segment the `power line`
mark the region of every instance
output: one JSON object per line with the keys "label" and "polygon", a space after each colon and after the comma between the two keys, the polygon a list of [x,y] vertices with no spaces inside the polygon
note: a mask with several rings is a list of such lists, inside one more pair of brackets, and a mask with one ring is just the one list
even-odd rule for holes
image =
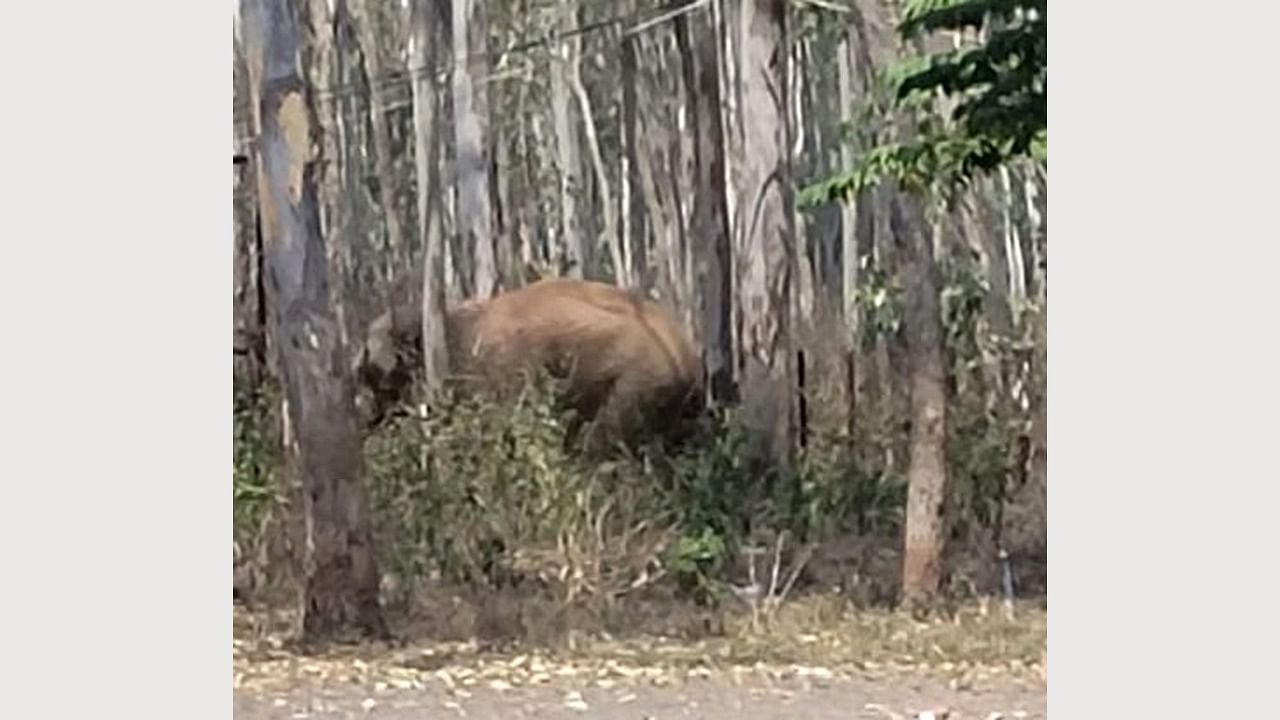
{"label": "power line", "polygon": [[[650,18],[623,32],[624,38],[641,32],[693,9],[697,9],[706,4],[706,0],[687,4],[681,0],[652,9],[638,9],[628,13],[616,15],[561,31],[552,30],[540,38],[519,43],[497,50],[490,50],[468,54],[461,57],[450,57],[435,65],[404,68],[386,73],[379,78],[369,80],[364,84],[386,90],[406,85],[419,78],[430,76],[438,78],[464,62],[486,59],[496,64],[504,56],[529,54],[533,50],[551,45],[569,38],[609,29],[617,25],[634,21],[647,13],[654,13]],[[359,93],[363,84],[357,80],[313,90],[317,97],[328,100]],[[510,73],[499,72],[486,75],[484,81],[506,77]],[[250,101],[246,100],[234,108],[242,112],[250,110]]]}

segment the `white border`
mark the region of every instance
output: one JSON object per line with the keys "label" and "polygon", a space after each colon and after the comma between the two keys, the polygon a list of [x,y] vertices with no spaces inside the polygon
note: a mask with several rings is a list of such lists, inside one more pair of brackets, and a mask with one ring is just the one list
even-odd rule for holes
{"label": "white border", "polygon": [[[230,715],[230,558],[228,297],[231,226],[226,134],[231,115],[226,10],[219,3],[28,4],[10,15],[3,60],[6,68],[4,235],[4,398],[3,594],[5,716],[224,718]],[[1267,585],[1275,564],[1275,412],[1277,373],[1273,269],[1276,148],[1272,29],[1264,14],[1127,3],[1055,3],[1051,171],[1051,569],[1053,590],[1050,699],[1055,718],[1269,717],[1273,714],[1275,603]]]}
{"label": "white border", "polygon": [[1275,716],[1275,596],[1266,591],[1275,569],[1278,463],[1264,453],[1276,444],[1276,309],[1272,266],[1260,259],[1275,252],[1276,128],[1274,106],[1274,31],[1255,7],[1232,10],[1164,4],[1055,2],[1054,9],[1050,160],[1050,569],[1050,707],[1057,718],[1214,718]]}
{"label": "white border", "polygon": [[129,3],[29,3],[9,13],[3,46],[5,74],[5,157],[3,295],[3,457],[0,539],[4,559],[0,611],[5,717],[227,718],[231,716],[231,496],[229,484],[231,366],[229,360],[232,225],[227,135],[231,119],[230,22],[221,3],[133,2]]}

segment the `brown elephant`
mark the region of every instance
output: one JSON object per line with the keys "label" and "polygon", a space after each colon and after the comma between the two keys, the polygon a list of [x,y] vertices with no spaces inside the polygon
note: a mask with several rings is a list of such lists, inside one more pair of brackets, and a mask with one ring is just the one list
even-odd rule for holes
{"label": "brown elephant", "polygon": [[[639,293],[596,282],[557,278],[542,280],[484,301],[467,301],[446,310],[446,334],[452,381],[467,389],[491,393],[498,397],[519,386],[526,370],[541,368],[564,381],[563,400],[597,431],[596,439],[637,441],[656,434],[674,441],[689,433],[703,406],[702,369],[699,354],[687,333],[669,313]],[[358,362],[358,374],[373,392],[375,422],[404,395],[420,365],[421,306],[410,301],[374,320]]]}

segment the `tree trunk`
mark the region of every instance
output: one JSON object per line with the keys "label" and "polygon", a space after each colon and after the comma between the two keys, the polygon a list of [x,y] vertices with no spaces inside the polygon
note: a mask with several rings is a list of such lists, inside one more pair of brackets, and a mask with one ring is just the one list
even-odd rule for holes
{"label": "tree trunk", "polygon": [[[840,251],[840,278],[838,284],[840,295],[835,309],[842,322],[842,328],[848,338],[844,347],[848,365],[844,392],[848,410],[848,427],[852,430],[855,425],[865,370],[859,356],[862,329],[855,300],[859,284],[859,276],[862,254],[859,250],[858,226],[861,219],[858,200],[841,204],[839,247]],[[843,117],[852,111],[855,97],[855,51],[851,44],[857,41],[851,31],[837,44],[837,104],[839,116]],[[839,167],[851,168],[855,159],[852,144],[844,139],[837,139],[839,150]]]}
{"label": "tree trunk", "polygon": [[233,194],[234,230],[233,269],[233,372],[235,377],[246,382],[252,388],[256,388],[263,375],[266,355],[261,276],[261,250],[257,228],[256,169],[250,140],[253,122],[249,83],[242,45],[237,36],[234,40],[233,73],[233,124],[235,157]]}
{"label": "tree trunk", "polygon": [[[571,277],[581,278],[587,276],[586,261],[586,245],[579,201],[583,196],[583,185],[581,175],[581,162],[577,129],[573,121],[570,81],[573,66],[579,62],[580,39],[574,36],[556,43],[550,65],[550,98],[556,147],[556,160],[561,220],[561,236]],[[557,11],[556,24],[562,31],[570,26],[575,4],[565,3]]]}
{"label": "tree trunk", "polygon": [[693,149],[695,179],[692,227],[695,275],[694,290],[701,315],[705,363],[711,400],[716,403],[726,403],[734,400],[731,321],[732,290],[729,273],[731,266],[730,240],[724,181],[724,137],[720,113],[719,62],[719,42],[713,14],[708,7],[677,19],[677,30],[684,59],[684,80],[695,138]]}
{"label": "tree trunk", "polygon": [[671,184],[662,181],[667,177],[666,151],[669,146],[667,125],[670,116],[666,113],[666,95],[663,88],[654,89],[667,70],[656,47],[644,34],[632,35],[631,43],[635,46],[638,61],[637,88],[636,168],[640,184],[637,189],[645,206],[646,217],[653,236],[645,254],[651,259],[647,270],[652,272],[654,285],[658,288],[663,302],[678,314],[682,309],[679,302],[679,281],[675,256],[680,215],[667,191]]}
{"label": "tree trunk", "polygon": [[[321,100],[332,97],[334,106],[334,152],[328,155],[324,175],[332,181],[337,196],[334,216],[342,241],[329,248],[334,271],[330,286],[337,291],[337,305],[347,337],[357,339],[349,347],[358,348],[365,328],[374,315],[383,311],[382,292],[386,289],[382,246],[374,247],[371,241],[381,214],[364,178],[374,175],[368,148],[366,96],[357,90],[364,82],[364,69],[359,61],[359,42],[346,0],[312,0],[313,28],[332,27],[334,85],[316,85]],[[372,273],[365,270],[376,265]]]}
{"label": "tree trunk", "polygon": [[567,80],[576,99],[597,185],[603,222],[602,234],[609,246],[613,268],[614,283],[624,287],[630,285],[630,274],[623,260],[621,245],[619,241],[609,180],[596,130],[594,116],[587,91],[581,79],[580,64],[580,43],[573,53],[572,61],[567,64]]}
{"label": "tree trunk", "polygon": [[486,17],[482,0],[452,0],[451,26],[453,82],[453,101],[456,183],[455,221],[461,244],[473,253],[473,294],[479,298],[489,298],[498,287],[494,246],[492,207],[488,174],[490,168],[489,103],[486,74],[488,70]]}
{"label": "tree trunk", "polygon": [[395,200],[396,180],[393,170],[391,141],[386,109],[385,74],[381,58],[381,41],[369,0],[352,0],[351,6],[363,56],[370,97],[368,109],[374,147],[375,170],[378,184],[378,199],[387,234],[386,277],[389,286],[394,286],[397,278],[407,269],[408,253],[405,244],[403,227]]}
{"label": "tree trunk", "polygon": [[790,180],[787,72],[789,57],[786,29],[786,5],[784,0],[740,0],[739,72],[742,89],[741,111],[745,149],[739,193],[743,228],[738,256],[745,272],[739,289],[742,314],[743,401],[752,438],[753,458],[783,470],[789,467],[794,423],[792,415],[793,364],[790,322],[794,236]]}
{"label": "tree trunk", "polygon": [[347,314],[353,309],[348,306],[347,287],[349,249],[348,212],[342,179],[339,172],[341,149],[337,127],[338,106],[332,90],[336,79],[337,44],[334,32],[334,15],[327,0],[309,0],[307,8],[311,33],[310,63],[305,69],[305,79],[314,90],[316,134],[322,142],[321,157],[335,160],[317,165],[316,181],[318,190],[319,232],[324,239],[329,266],[329,289],[344,347],[351,348]]}
{"label": "tree trunk", "polygon": [[944,539],[943,508],[948,476],[945,453],[947,396],[940,300],[940,280],[934,259],[933,242],[918,198],[899,192],[894,201],[890,217],[904,289],[903,333],[905,338],[910,395],[910,415],[911,421],[905,539],[902,581],[903,601],[910,605],[930,602],[940,590]]}
{"label": "tree trunk", "polygon": [[316,174],[324,159],[314,96],[307,91],[301,71],[312,32],[302,3],[243,0],[242,16],[245,23],[250,73],[255,77],[259,109],[259,189],[269,290],[270,326],[277,350],[291,427],[299,447],[307,533],[302,631],[305,641],[324,641],[353,626],[368,634],[388,636],[379,601],[379,575],[361,483],[360,444],[356,429],[353,383],[330,288],[325,238],[321,232]]}
{"label": "tree trunk", "polygon": [[1003,197],[1001,211],[1003,223],[1004,241],[1008,263],[1008,276],[1010,284],[1010,294],[1016,303],[1026,299],[1026,266],[1023,255],[1023,246],[1020,233],[1013,214],[1015,201],[1009,169],[1003,165],[999,170],[999,175]]}
{"label": "tree trunk", "polygon": [[448,360],[445,336],[445,277],[444,244],[440,226],[440,200],[439,151],[441,142],[438,119],[438,94],[434,67],[437,61],[440,23],[435,10],[435,0],[414,0],[411,19],[412,49],[410,64],[414,107],[415,143],[415,168],[417,176],[417,200],[421,244],[423,248],[422,323],[424,378],[428,393],[440,389],[448,372]]}
{"label": "tree trunk", "polygon": [[637,130],[637,70],[636,66],[638,41],[634,35],[623,36],[621,65],[623,168],[621,175],[622,217],[623,231],[631,263],[631,275],[639,287],[648,288],[653,280],[649,275],[647,245],[646,241],[648,222],[645,211],[643,184],[640,173],[642,160],[638,147]]}

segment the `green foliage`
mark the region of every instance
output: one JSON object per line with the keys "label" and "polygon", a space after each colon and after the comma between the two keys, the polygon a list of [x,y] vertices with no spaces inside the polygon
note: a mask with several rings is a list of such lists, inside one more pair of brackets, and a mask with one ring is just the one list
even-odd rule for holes
{"label": "green foliage", "polygon": [[897,335],[901,327],[902,309],[902,295],[901,288],[896,279],[875,263],[872,257],[865,256],[859,260],[859,282],[854,291],[854,305],[860,319],[861,341],[863,347],[870,347],[876,337]]}
{"label": "green foliage", "polygon": [[1000,507],[1007,484],[1018,460],[1017,443],[1027,433],[1029,419],[1008,392],[1011,372],[1017,372],[1024,347],[992,330],[986,320],[986,303],[991,301],[986,275],[973,257],[957,257],[941,263],[945,286],[942,294],[945,341],[950,388],[947,455],[951,473],[950,496],[952,533],[961,537],[993,531],[1000,520]]}
{"label": "green foliage", "polygon": [[699,534],[687,533],[680,535],[665,557],[665,561],[679,590],[701,604],[714,603],[722,598],[721,588],[713,579],[720,575],[729,557],[730,551],[724,535],[704,525]]}
{"label": "green foliage", "polygon": [[[992,300],[986,275],[974,257],[949,255],[940,261],[942,314],[949,388],[947,457],[951,475],[949,502],[954,533],[964,536],[993,530],[1006,480],[1013,468],[1018,440],[1026,431],[1028,418],[1010,399],[1005,387],[1008,372],[1029,347],[994,333],[987,323],[987,303]],[[804,497],[799,525],[824,538],[852,530],[860,535],[898,532],[905,500],[905,470],[885,460],[891,453],[901,455],[906,437],[891,408],[875,407],[874,398],[864,398],[854,422],[857,435],[851,438],[845,430],[817,435],[801,458],[800,487]],[[898,279],[871,263],[864,264],[854,305],[861,319],[862,347],[871,350],[879,339],[893,343],[900,328],[901,304]]]}
{"label": "green foliage", "polygon": [[908,58],[883,73],[892,89],[897,110],[913,111],[917,125],[910,140],[886,140],[865,152],[848,171],[805,188],[797,196],[801,208],[842,200],[891,178],[915,193],[967,183],[973,176],[990,171],[1017,158],[1047,158],[1047,10],[1045,0],[907,0],[899,32],[906,38],[941,30],[983,29],[989,34],[982,44],[928,56]]}
{"label": "green foliage", "polygon": [[251,545],[259,532],[264,518],[268,511],[281,502],[277,480],[281,459],[277,411],[279,406],[278,395],[273,386],[264,386],[256,391],[237,385],[233,390],[233,531],[235,541],[244,545]]}
{"label": "green foliage", "polygon": [[[644,578],[667,577],[677,594],[701,604],[718,602],[728,568],[742,543],[746,517],[763,513],[771,525],[810,537],[835,537],[853,524],[862,531],[891,531],[899,526],[906,489],[901,477],[889,479],[877,450],[864,456],[862,447],[844,437],[814,444],[802,457],[796,482],[764,484],[747,469],[746,432],[734,414],[722,410],[706,443],[668,456],[655,448],[602,462],[585,455],[569,439],[568,424],[554,405],[548,385],[534,385],[512,405],[493,405],[480,401],[442,398],[428,418],[404,414],[369,439],[366,450],[376,524],[386,567],[408,580],[436,577],[445,583],[484,588],[522,585],[531,581],[565,599],[616,597]],[[745,500],[755,491],[770,488],[775,494],[750,507]]]}
{"label": "green foliage", "polygon": [[728,535],[750,510],[743,507],[744,492],[753,481],[747,465],[747,431],[731,410],[719,409],[713,421],[714,429],[707,444],[702,447],[688,449],[670,458],[658,453],[646,453],[642,459],[684,509],[681,519],[685,526],[698,533],[707,528],[721,535]]}
{"label": "green foliage", "polygon": [[475,400],[440,397],[427,417],[404,415],[372,435],[366,449],[374,509],[385,566],[409,581],[434,576],[451,583],[482,587],[510,586],[530,580],[549,588],[565,601],[590,595],[609,598],[625,592],[652,571],[674,533],[674,522],[660,484],[645,476],[643,466],[624,462],[593,462],[571,443],[568,423],[554,402],[549,383],[544,376],[511,404],[497,405]]}
{"label": "green foliage", "polygon": [[[769,483],[751,472],[746,463],[746,432],[734,412],[720,410],[707,441],[670,455],[655,449],[605,460],[585,454],[572,440],[571,421],[556,405],[548,378],[540,376],[522,395],[503,405],[442,394],[424,418],[418,408],[395,416],[365,439],[364,458],[377,544],[384,569],[398,577],[402,590],[410,594],[424,582],[484,591],[504,587],[549,594],[564,603],[609,602],[625,594],[662,581],[680,597],[702,604],[716,604],[735,567],[749,516],[757,527],[821,543],[852,536],[894,538],[901,532],[906,493],[902,427],[891,406],[869,397],[861,403],[852,429],[815,428],[789,479]],[[986,411],[983,394],[970,391],[954,400],[948,451],[955,479],[952,502],[972,528],[988,527],[1010,455],[1011,425]],[[236,542],[256,548],[273,510],[284,509],[278,486],[281,460],[273,394],[237,396],[235,414]],[[979,375],[981,303],[974,300],[980,290],[967,268],[948,269],[945,304],[948,349],[954,349],[953,374]],[[868,292],[858,298],[867,344],[897,333],[895,279],[867,264]]]}
{"label": "green foliage", "polygon": [[687,449],[672,457],[656,453],[646,453],[640,460],[653,470],[651,476],[665,487],[680,519],[680,537],[665,558],[678,590],[700,603],[714,603],[722,597],[715,579],[721,577],[739,543],[743,522],[756,508],[748,507],[745,501],[758,480],[751,475],[747,463],[747,431],[732,411],[719,408],[713,420],[714,429],[706,445]]}
{"label": "green foliage", "polygon": [[799,513],[794,522],[795,529],[804,537],[823,539],[835,538],[853,532],[860,536],[896,534],[901,526],[906,495],[905,477],[889,468],[885,462],[884,444],[893,441],[886,429],[873,422],[857,423],[857,436],[851,436],[846,430],[817,432],[800,456],[797,487],[800,494]]}

